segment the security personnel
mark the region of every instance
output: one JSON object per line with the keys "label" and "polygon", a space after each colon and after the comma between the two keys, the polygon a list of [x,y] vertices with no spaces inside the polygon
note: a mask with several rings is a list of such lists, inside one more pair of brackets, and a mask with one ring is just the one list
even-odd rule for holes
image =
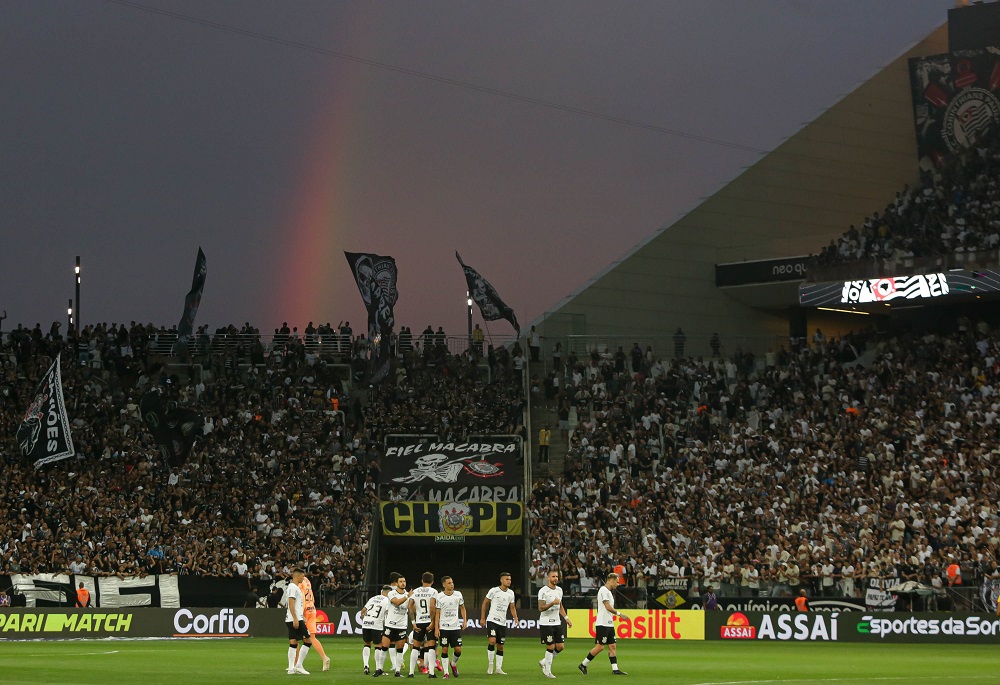
{"label": "security personnel", "polygon": [[539,432],[539,463],[547,463],[549,459],[549,448],[551,432],[547,423],[541,429]]}
{"label": "security personnel", "polygon": [[82,608],[90,606],[90,595],[89,590],[86,589],[83,582],[79,582],[79,587],[76,592],[77,598],[76,607]]}
{"label": "security personnel", "polygon": [[805,589],[800,591],[799,596],[795,598],[794,602],[797,610],[803,612],[808,611],[808,605],[807,594]]}

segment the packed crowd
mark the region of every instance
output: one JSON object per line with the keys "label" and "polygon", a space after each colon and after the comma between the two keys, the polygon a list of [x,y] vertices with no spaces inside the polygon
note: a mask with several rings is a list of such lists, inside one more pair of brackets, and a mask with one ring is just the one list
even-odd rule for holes
{"label": "packed crowd", "polygon": [[922,170],[920,183],[914,188],[906,187],[881,212],[866,218],[860,227],[852,225],[844,235],[833,241],[816,256],[819,264],[847,262],[876,261],[891,264],[910,258],[936,257],[986,250],[996,250],[1000,244],[1000,136],[995,136],[958,157],[941,170]]}
{"label": "packed crowd", "polygon": [[[427,431],[453,436],[479,432],[506,432],[519,424],[520,388],[504,353],[492,373],[480,373],[478,357],[449,354],[445,348],[412,346],[400,356],[396,380],[373,390],[351,384],[341,356],[327,358],[312,349],[309,326],[301,338],[293,330],[265,342],[252,326],[197,331],[181,364],[166,365],[157,352],[170,349],[177,336],[172,330],[134,324],[89,326],[79,338],[66,339],[55,325],[48,332],[20,327],[3,337],[0,356],[0,573],[65,572],[121,576],[168,573],[246,578],[249,588],[259,589],[297,564],[324,580],[321,591],[330,598],[362,584],[375,504],[381,442],[385,433]],[[15,435],[37,383],[57,354],[61,356],[63,384],[76,456],[37,470],[21,458]],[[203,433],[183,466],[172,469],[163,462],[139,415],[139,397],[152,389],[162,394],[164,404],[194,408],[206,418]],[[343,351],[353,356],[353,341]]]}
{"label": "packed crowd", "polygon": [[738,352],[729,359],[685,359],[662,362],[640,350],[635,356],[594,354],[588,359],[568,359],[563,396],[574,403],[580,422],[572,434],[564,475],[539,484],[530,503],[534,568],[559,567],[567,578],[584,588],[618,564],[624,565],[632,583],[649,588],[675,587],[682,577],[693,594],[710,586],[725,595],[787,594],[804,588],[814,595],[863,596],[868,578],[912,580],[937,588],[997,576],[1000,438],[1000,337],[995,329],[963,321],[950,334],[857,335],[830,342],[817,335],[814,345],[769,358],[764,364]]}

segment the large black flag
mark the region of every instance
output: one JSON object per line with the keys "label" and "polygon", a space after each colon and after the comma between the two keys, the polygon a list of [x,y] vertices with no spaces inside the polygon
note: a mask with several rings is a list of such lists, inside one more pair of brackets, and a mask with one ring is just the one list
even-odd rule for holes
{"label": "large black flag", "polygon": [[513,309],[505,304],[491,284],[474,269],[464,263],[459,253],[456,250],[456,256],[461,265],[465,275],[470,295],[479,307],[483,319],[487,321],[506,319],[513,325],[519,337],[520,328]]}
{"label": "large black flag", "polygon": [[393,258],[369,253],[344,253],[348,261],[367,310],[369,343],[377,349],[377,355],[374,362],[369,382],[378,383],[385,379],[391,370],[392,360],[391,338],[394,325],[394,317],[393,308],[398,299],[397,284],[397,268]]}
{"label": "large black flag", "polygon": [[36,469],[46,464],[73,456],[75,453],[63,396],[60,359],[57,357],[38,385],[35,395],[25,414],[24,419],[17,431],[16,436],[23,456],[33,460]]}
{"label": "large black flag", "polygon": [[189,338],[193,332],[196,317],[202,298],[206,280],[207,270],[207,261],[204,253],[199,246],[191,289],[185,298],[184,310],[178,328],[178,338],[176,342],[176,349],[181,350],[185,349]]}
{"label": "large black flag", "polygon": [[168,411],[164,408],[160,395],[155,392],[149,392],[140,397],[139,406],[142,420],[157,443],[160,452],[166,462],[171,466],[178,466],[184,463],[189,455],[196,439],[203,434],[204,421],[202,416],[192,409],[177,407]]}

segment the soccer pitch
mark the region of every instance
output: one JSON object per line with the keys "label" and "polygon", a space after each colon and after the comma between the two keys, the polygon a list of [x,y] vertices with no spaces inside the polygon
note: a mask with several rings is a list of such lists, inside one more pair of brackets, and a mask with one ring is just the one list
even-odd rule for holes
{"label": "soccer pitch", "polygon": [[[902,645],[806,643],[620,641],[618,662],[632,680],[657,685],[794,685],[832,683],[838,684],[923,685],[997,682],[997,647],[989,645]],[[333,662],[331,672],[321,673],[319,657],[312,651],[304,663],[311,676],[286,675],[287,641],[279,639],[115,640],[0,643],[0,682],[4,685],[107,685],[122,683],[185,685],[280,683],[291,681],[372,682],[361,670],[361,639],[331,638],[322,641]],[[460,682],[521,683],[545,681],[537,662],[545,651],[537,640],[522,638],[507,641],[504,664],[505,676],[488,676],[485,641],[469,639],[460,662]],[[576,667],[593,643],[582,640],[570,640],[564,653],[556,658],[553,671],[557,678],[581,684],[613,680],[606,650],[593,661],[586,677]],[[377,681],[387,685],[397,680],[391,677]]]}

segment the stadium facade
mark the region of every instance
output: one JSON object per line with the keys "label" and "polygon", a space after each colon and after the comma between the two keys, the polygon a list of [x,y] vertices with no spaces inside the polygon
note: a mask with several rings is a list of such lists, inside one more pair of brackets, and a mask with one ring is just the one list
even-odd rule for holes
{"label": "stadium facade", "polygon": [[[715,332],[728,341],[742,340],[754,351],[821,326],[829,334],[857,327],[856,317],[802,309],[798,304],[798,280],[775,280],[771,283],[718,288],[715,269],[718,264],[775,260],[813,254],[867,216],[885,206],[906,185],[919,181],[908,59],[948,52],[948,24],[943,24],[684,216],[665,226],[533,323],[549,341],[573,337],[647,341],[669,338],[680,326],[688,337],[688,354],[709,354],[709,338]],[[781,262],[767,267],[781,271]]]}

